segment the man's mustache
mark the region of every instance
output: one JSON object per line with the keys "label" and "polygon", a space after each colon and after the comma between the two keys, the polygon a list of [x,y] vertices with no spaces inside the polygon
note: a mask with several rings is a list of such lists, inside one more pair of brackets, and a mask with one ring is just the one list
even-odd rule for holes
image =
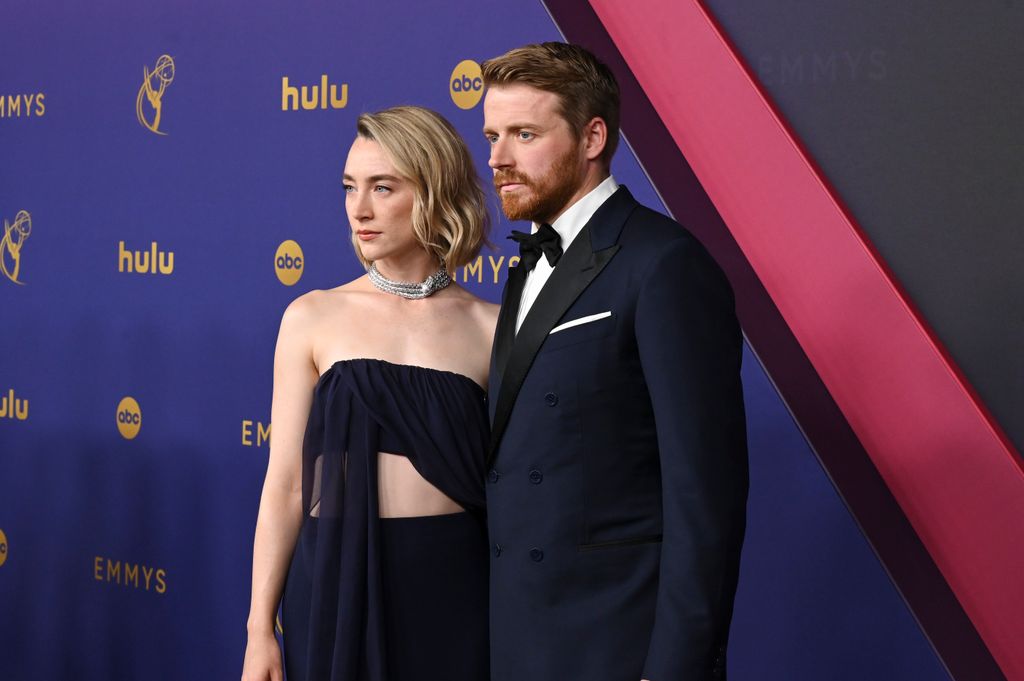
{"label": "man's mustache", "polygon": [[502,185],[509,184],[522,184],[527,186],[531,186],[530,178],[525,175],[514,171],[500,171],[494,175],[493,180],[495,189],[499,191]]}

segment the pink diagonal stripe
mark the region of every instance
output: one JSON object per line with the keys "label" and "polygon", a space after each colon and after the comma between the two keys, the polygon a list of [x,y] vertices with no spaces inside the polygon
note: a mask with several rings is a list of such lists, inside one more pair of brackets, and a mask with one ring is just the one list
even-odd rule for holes
{"label": "pink diagonal stripe", "polygon": [[695,0],[589,0],[599,17],[784,317],[1005,674],[1011,679],[1024,679],[1024,501],[1024,475],[1015,452],[960,373],[905,298],[892,276],[778,115],[705,8]]}

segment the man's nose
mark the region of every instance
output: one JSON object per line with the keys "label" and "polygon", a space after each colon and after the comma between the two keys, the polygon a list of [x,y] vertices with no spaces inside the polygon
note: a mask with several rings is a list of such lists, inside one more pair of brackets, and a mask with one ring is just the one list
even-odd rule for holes
{"label": "man's nose", "polygon": [[490,150],[490,155],[488,165],[493,169],[507,168],[513,164],[513,160],[507,143],[503,138],[492,143]]}

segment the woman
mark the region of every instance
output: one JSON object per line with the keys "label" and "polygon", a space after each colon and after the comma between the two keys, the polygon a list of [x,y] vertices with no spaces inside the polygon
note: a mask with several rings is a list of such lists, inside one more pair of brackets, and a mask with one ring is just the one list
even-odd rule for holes
{"label": "woman", "polygon": [[483,480],[488,431],[484,388],[498,309],[457,286],[447,273],[477,257],[489,220],[472,161],[460,135],[440,115],[419,107],[398,107],[360,117],[344,171],[347,212],[355,249],[368,274],[335,289],[309,292],[295,300],[283,314],[275,357],[270,456],[255,533],[252,597],[243,681],[280,680],[282,664],[273,631],[275,613],[281,600],[285,666],[290,680],[385,681],[432,679],[487,681],[487,549],[483,515]]}

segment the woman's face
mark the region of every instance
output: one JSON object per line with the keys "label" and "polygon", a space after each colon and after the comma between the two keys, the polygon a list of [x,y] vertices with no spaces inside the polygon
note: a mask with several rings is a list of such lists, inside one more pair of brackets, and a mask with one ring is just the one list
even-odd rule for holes
{"label": "woman's face", "polygon": [[349,152],[344,171],[344,188],[346,195],[346,209],[352,231],[353,243],[367,261],[401,257],[415,251],[424,250],[413,234],[412,215],[415,187],[406,179],[401,177],[379,144],[374,141],[357,136]]}

